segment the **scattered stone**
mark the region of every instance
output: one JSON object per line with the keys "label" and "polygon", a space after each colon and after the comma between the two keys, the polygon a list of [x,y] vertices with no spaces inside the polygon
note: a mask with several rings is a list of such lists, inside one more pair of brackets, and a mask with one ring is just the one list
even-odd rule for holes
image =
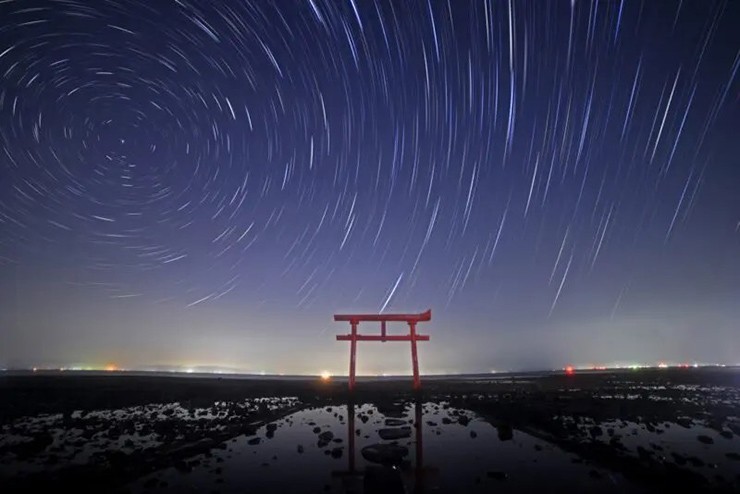
{"label": "scattered stone", "polygon": [[395,418],[388,418],[386,419],[385,420],[385,425],[389,427],[393,427],[402,426],[406,424],[406,420]]}
{"label": "scattered stone", "polygon": [[403,458],[407,456],[409,452],[408,448],[399,445],[378,443],[364,447],[361,451],[363,458],[369,462],[392,466],[401,464],[403,462]]}
{"label": "scattered stone", "polygon": [[718,433],[722,436],[722,437],[727,439],[731,439],[733,438],[733,434],[731,431],[727,430],[723,430]]}
{"label": "scattered stone", "polygon": [[473,439],[477,437],[477,433],[475,431],[471,430],[470,433],[470,437],[473,438]]}
{"label": "scattered stone", "polygon": [[331,456],[336,459],[341,458],[343,454],[343,448],[341,447],[336,447],[331,450]]}
{"label": "scattered stone", "polygon": [[320,432],[319,436],[319,440],[323,441],[328,442],[332,440],[334,436],[333,432],[329,431],[325,431],[321,433]]}
{"label": "scattered stone", "polygon": [[498,438],[502,441],[513,440],[513,429],[510,425],[506,424],[501,425],[497,426]]}
{"label": "scattered stone", "polygon": [[711,437],[704,435],[698,435],[697,437],[698,441],[704,444],[712,444],[715,442],[714,441]]}
{"label": "scattered stone", "polygon": [[260,437],[256,437],[249,440],[248,439],[248,444],[251,445],[257,445],[261,443],[261,439]]}
{"label": "scattered stone", "polygon": [[321,428],[317,426],[318,427],[314,427],[312,431],[314,432],[312,433],[319,434],[321,432]]}
{"label": "scattered stone", "polygon": [[411,437],[411,427],[399,427],[397,428],[387,428],[381,429],[377,432],[381,438],[385,440],[394,440]]}
{"label": "scattered stone", "polygon": [[726,453],[726,457],[731,460],[738,461],[740,461],[740,454],[733,452],[728,452],[730,453]]}
{"label": "scattered stone", "polygon": [[300,443],[297,447],[297,451],[300,455],[301,454],[304,452],[304,448],[302,444],[301,446]]}

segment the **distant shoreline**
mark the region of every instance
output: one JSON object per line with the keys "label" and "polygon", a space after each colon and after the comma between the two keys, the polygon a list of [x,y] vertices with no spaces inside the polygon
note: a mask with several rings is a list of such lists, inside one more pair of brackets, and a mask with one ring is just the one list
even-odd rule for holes
{"label": "distant shoreline", "polygon": [[[176,370],[167,371],[157,370],[94,370],[40,369],[0,369],[0,377],[43,376],[77,376],[111,377],[120,376],[224,379],[243,380],[275,380],[302,381],[321,380],[321,375],[262,374],[223,372],[192,372]],[[513,372],[442,374],[421,374],[424,380],[495,380],[517,378],[534,378],[564,374],[566,370],[559,369],[555,370],[544,370]],[[659,367],[657,366],[632,368],[624,367],[589,369],[576,369],[572,372],[580,374],[623,373],[638,371],[649,371],[682,370],[691,371],[706,369],[723,369],[729,371],[740,371],[740,365],[718,365],[680,366]],[[363,381],[392,381],[409,379],[412,375],[358,375],[357,379]],[[347,375],[332,375],[330,380],[341,381],[347,381]]]}

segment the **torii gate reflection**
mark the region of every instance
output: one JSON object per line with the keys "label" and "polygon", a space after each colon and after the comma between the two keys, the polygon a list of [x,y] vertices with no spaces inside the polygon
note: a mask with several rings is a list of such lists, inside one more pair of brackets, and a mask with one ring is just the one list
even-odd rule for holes
{"label": "torii gate reflection", "polygon": [[[417,396],[414,405],[414,424],[415,462],[413,471],[414,475],[414,485],[413,492],[416,494],[424,493],[431,486],[427,486],[427,474],[438,474],[438,468],[424,466],[423,447],[423,422],[422,403],[421,398]],[[347,480],[356,479],[358,480],[364,478],[364,472],[356,468],[356,453],[355,440],[356,436],[355,421],[355,402],[350,398],[347,405],[347,431],[348,453],[348,466],[346,471],[333,471],[331,476],[341,478]]]}
{"label": "torii gate reflection", "polygon": [[[337,335],[336,340],[341,341],[350,341],[349,387],[350,391],[354,390],[356,378],[356,347],[357,341],[410,341],[414,384],[414,389],[419,390],[421,386],[419,374],[417,348],[417,341],[429,341],[429,336],[416,334],[416,323],[431,320],[431,309],[425,312],[416,314],[338,314],[334,315],[334,321],[348,321],[351,326],[351,333],[346,335]],[[361,321],[373,321],[381,323],[381,335],[366,335],[358,334],[357,327]],[[386,335],[386,322],[406,322],[409,326],[409,335]]]}

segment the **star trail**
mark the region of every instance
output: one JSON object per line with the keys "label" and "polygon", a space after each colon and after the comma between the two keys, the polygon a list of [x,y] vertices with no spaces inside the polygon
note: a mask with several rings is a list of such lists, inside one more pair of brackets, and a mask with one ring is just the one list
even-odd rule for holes
{"label": "star trail", "polygon": [[[312,373],[345,369],[345,347],[334,342],[331,315],[336,312],[433,311],[432,340],[420,358],[424,372],[465,372],[634,361],[740,361],[740,192],[740,33],[740,3],[728,1],[403,1],[335,0],[271,1],[0,0],[0,304],[0,366],[65,365],[81,363],[226,365],[252,371]],[[375,358],[363,358],[360,372],[398,371],[384,360],[387,349],[375,349]]]}

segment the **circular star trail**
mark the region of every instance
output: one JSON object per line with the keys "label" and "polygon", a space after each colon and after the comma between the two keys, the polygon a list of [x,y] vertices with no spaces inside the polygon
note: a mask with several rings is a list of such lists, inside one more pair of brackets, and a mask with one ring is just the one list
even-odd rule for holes
{"label": "circular star trail", "polygon": [[64,1],[8,0],[0,3],[0,270],[33,273],[88,290],[93,298],[130,299],[191,309],[231,301],[254,307],[266,304],[290,311],[426,309],[466,313],[469,321],[527,322],[588,316],[609,319],[649,301],[669,307],[699,298],[716,299],[738,291],[740,222],[737,161],[739,37],[740,10],[736,2],[323,1]]}

